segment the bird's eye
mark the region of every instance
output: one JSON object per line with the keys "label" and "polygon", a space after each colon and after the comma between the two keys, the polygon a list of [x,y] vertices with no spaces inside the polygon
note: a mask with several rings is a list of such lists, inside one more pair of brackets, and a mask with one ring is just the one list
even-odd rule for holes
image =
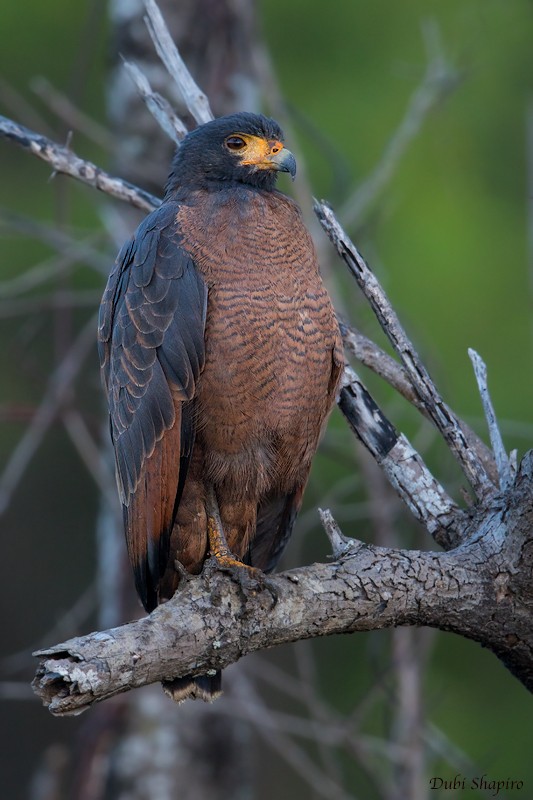
{"label": "bird's eye", "polygon": [[242,149],[246,146],[246,142],[241,137],[237,136],[231,136],[226,139],[226,147],[232,151],[237,151]]}

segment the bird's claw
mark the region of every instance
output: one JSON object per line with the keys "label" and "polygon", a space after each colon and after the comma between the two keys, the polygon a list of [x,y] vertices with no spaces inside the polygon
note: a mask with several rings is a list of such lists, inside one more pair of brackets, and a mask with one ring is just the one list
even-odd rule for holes
{"label": "bird's claw", "polygon": [[258,568],[250,566],[238,560],[229,553],[212,553],[210,558],[206,562],[204,568],[212,572],[218,570],[229,574],[232,580],[237,583],[245,596],[254,596],[261,593],[266,588],[273,598],[272,606],[276,605],[279,598],[279,592],[277,587],[272,580],[267,577],[263,571]]}

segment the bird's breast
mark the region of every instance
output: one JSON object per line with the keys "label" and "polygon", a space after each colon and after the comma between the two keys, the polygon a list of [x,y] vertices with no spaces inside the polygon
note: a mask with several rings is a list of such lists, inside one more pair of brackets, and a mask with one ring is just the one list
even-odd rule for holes
{"label": "bird's breast", "polygon": [[184,245],[191,253],[209,288],[206,330],[206,359],[198,390],[200,412],[199,433],[210,449],[226,452],[242,453],[270,440],[300,431],[301,447],[306,450],[308,439],[315,446],[318,432],[329,409],[327,395],[332,366],[332,350],[336,341],[337,327],[330,301],[320,278],[313,245],[296,206],[288,198],[272,193],[268,197],[253,196],[244,203],[230,196],[223,202],[206,201],[203,208],[183,208],[178,217]]}

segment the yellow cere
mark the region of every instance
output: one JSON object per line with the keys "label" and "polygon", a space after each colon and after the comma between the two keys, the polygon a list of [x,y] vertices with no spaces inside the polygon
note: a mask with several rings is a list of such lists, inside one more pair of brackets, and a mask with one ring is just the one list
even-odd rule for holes
{"label": "yellow cere", "polygon": [[235,133],[230,139],[237,137],[244,141],[245,146],[239,149],[240,160],[242,165],[255,166],[260,169],[272,169],[273,165],[270,159],[277,154],[283,149],[284,145],[277,140],[267,140],[261,137],[257,137],[249,134]]}

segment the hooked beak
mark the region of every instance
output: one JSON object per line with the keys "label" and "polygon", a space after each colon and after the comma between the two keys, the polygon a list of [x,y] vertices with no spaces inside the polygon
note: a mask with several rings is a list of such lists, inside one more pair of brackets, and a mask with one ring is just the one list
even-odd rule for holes
{"label": "hooked beak", "polygon": [[291,151],[284,147],[274,154],[268,156],[268,160],[271,164],[274,170],[289,173],[294,181],[297,167],[295,158]]}

